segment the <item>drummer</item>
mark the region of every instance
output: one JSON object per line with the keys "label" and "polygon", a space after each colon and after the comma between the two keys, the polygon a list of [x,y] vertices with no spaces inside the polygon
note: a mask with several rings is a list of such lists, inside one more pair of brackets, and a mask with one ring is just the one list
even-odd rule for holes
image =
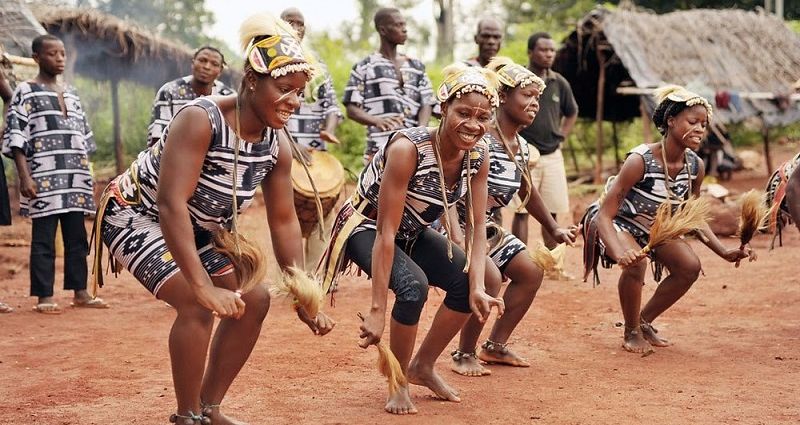
{"label": "drummer", "polygon": [[[317,73],[308,83],[302,96],[301,103],[286,125],[287,128],[297,143],[309,150],[326,150],[326,142],[339,143],[334,134],[335,130],[342,118],[332,80],[325,64],[319,59],[319,55],[313,54],[317,60]],[[314,230],[305,239],[305,269],[310,271],[314,269],[323,251],[327,245],[328,235],[322,234],[322,226],[314,226]],[[290,24],[302,41],[305,31],[305,22],[303,14],[297,8],[291,7],[284,10],[280,15],[281,19]],[[332,220],[335,215],[328,211],[324,218],[324,229],[330,229]],[[303,47],[310,52],[307,46]]]}

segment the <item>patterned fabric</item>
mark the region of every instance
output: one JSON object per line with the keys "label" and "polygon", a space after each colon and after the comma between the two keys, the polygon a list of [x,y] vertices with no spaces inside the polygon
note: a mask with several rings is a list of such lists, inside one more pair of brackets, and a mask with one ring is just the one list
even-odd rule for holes
{"label": "patterned fabric", "polygon": [[62,112],[58,94],[39,84],[31,82],[22,82],[15,90],[6,119],[7,125],[3,135],[2,153],[13,160],[13,147],[25,153],[31,176],[36,183],[37,195],[33,200],[20,195],[20,215],[36,218],[74,211],[93,215],[95,208],[93,193],[93,181],[90,173],[88,156],[96,150],[93,134],[74,87],[67,86],[62,96],[66,112]]}
{"label": "patterned fabric", "polygon": [[[148,128],[148,137],[147,141],[148,147],[152,146],[160,139],[169,123],[177,112],[184,106],[199,97],[192,87],[190,83],[193,77],[189,75],[164,84],[158,91],[154,102],[151,117],[151,122]],[[211,95],[228,95],[236,93],[231,89],[219,81],[215,81],[212,87]]]}
{"label": "patterned fabric", "polygon": [[[420,110],[423,106],[435,104],[431,82],[425,72],[425,67],[419,60],[408,58],[400,67],[403,83],[401,83],[393,62],[378,53],[374,53],[353,66],[344,94],[343,104],[352,104],[362,107],[369,115],[380,117],[403,115],[406,128],[419,126],[418,116]],[[386,144],[394,130],[382,131],[373,126],[368,126],[365,158],[373,155]]]}
{"label": "patterned fabric", "polygon": [[496,81],[491,81],[487,78],[487,74],[492,72],[482,68],[474,67],[468,67],[450,74],[449,74],[439,86],[436,92],[436,97],[439,102],[443,103],[449,100],[453,97],[461,97],[461,95],[473,92],[477,92],[483,94],[490,100],[490,104],[494,107],[499,107],[499,97],[496,86]]}
{"label": "patterned fabric", "polygon": [[[654,220],[657,208],[668,199],[664,169],[647,144],[642,144],[631,150],[628,155],[636,154],[641,156],[644,162],[644,177],[631,188],[622,202],[619,210],[611,222],[617,232],[625,231],[632,235],[641,248],[649,243],[649,232]],[[614,261],[605,255],[605,247],[599,237],[594,220],[599,210],[600,200],[590,204],[581,222],[583,223],[585,278],[594,269],[596,282],[598,281],[596,270],[598,261],[602,259],[604,267],[610,268]],[[689,165],[683,167],[674,180],[672,186],[672,195],[669,200],[674,212],[682,202],[690,197],[689,187],[699,183],[695,182],[699,171],[699,156],[688,148],[685,155]],[[660,267],[655,267],[654,272],[656,280],[660,280]],[[613,181],[614,176],[607,182],[604,194],[608,191]],[[654,258],[651,250],[650,259]]]}
{"label": "patterned fabric", "polygon": [[305,147],[320,150],[326,150],[325,142],[320,139],[320,131],[324,129],[325,122],[332,113],[341,118],[342,114],[338,106],[336,95],[329,73],[323,63],[318,62],[318,72],[325,78],[316,91],[315,99],[312,103],[308,103],[308,99],[304,99],[298,108],[287,123],[287,127],[297,143]]}
{"label": "patterned fabric", "polygon": [[289,28],[284,28],[280,25],[281,34],[271,36],[258,41],[248,46],[245,56],[252,67],[255,71],[261,74],[270,74],[274,79],[286,74],[286,72],[280,72],[280,69],[291,64],[297,65],[291,69],[283,70],[290,72],[303,71],[310,72],[311,69],[300,42],[289,30]]}
{"label": "patterned fabric", "polygon": [[[487,212],[487,241],[489,241],[489,255],[502,272],[511,259],[526,248],[524,244],[512,234],[493,224],[492,217],[511,202],[515,194],[519,192],[522,182],[522,172],[506,152],[501,142],[489,133],[483,137],[489,148],[489,166]],[[529,153],[528,144],[518,136],[519,149],[515,155],[517,164],[527,164]],[[461,198],[456,205],[460,224],[463,231],[466,224],[466,200]]]}
{"label": "patterned fabric", "polygon": [[[417,168],[408,185],[404,209],[398,233],[398,238],[410,240],[441,216],[444,210],[441,192],[440,174],[435,155],[430,132],[427,127],[417,127],[396,132],[411,140],[417,146]],[[378,196],[385,165],[385,148],[382,148],[362,172],[357,187],[358,195],[376,209],[378,205]],[[466,195],[467,187],[466,179],[474,176],[485,159],[486,142],[480,142],[469,152],[470,158],[471,174],[467,176],[466,165],[467,161],[466,154],[463,160],[461,178],[454,188],[447,193],[448,203],[453,204]],[[364,222],[355,232],[367,228],[375,229],[375,220],[370,219]]]}
{"label": "patterned fabric", "polygon": [[800,165],[800,152],[792,158],[779,166],[773,173],[768,181],[766,188],[766,201],[768,206],[772,207],[777,204],[779,206],[771,210],[769,221],[769,230],[771,234],[779,233],[781,229],[784,216],[788,218],[791,217],[785,198],[787,185],[792,174]]}
{"label": "patterned fabric", "polygon": [[[225,268],[230,262],[211,249],[212,232],[222,227],[230,228],[233,213],[232,196],[232,174],[235,143],[239,142],[239,158],[237,182],[237,213],[241,213],[251,203],[257,187],[274,166],[277,160],[279,145],[274,131],[268,129],[260,143],[240,142],[233,129],[226,124],[217,105],[208,98],[198,98],[186,107],[201,107],[207,112],[212,130],[212,140],[194,193],[187,203],[195,237],[195,243],[204,266],[209,273],[215,273]],[[168,250],[160,230],[156,197],[161,156],[168,133],[164,137],[153,147],[140,153],[129,170],[118,177],[108,189],[114,196],[106,209],[101,226],[103,239],[113,256],[130,270],[151,292],[156,293],[163,283],[179,270]]]}

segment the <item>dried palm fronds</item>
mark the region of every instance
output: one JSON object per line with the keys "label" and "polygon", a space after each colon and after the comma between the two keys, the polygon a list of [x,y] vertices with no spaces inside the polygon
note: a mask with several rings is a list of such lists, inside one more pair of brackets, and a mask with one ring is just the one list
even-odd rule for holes
{"label": "dried palm fronds", "polygon": [[744,248],[745,245],[750,242],[757,232],[766,228],[767,224],[767,218],[769,214],[769,208],[766,203],[766,197],[764,193],[753,189],[750,190],[740,197],[741,211],[739,223],[740,248]]}
{"label": "dried palm fronds", "polygon": [[246,293],[258,285],[264,282],[265,276],[267,271],[266,262],[263,252],[257,244],[251,241],[241,234],[235,234],[226,230],[215,231],[213,242],[216,250],[229,258],[233,264],[235,274],[239,283],[239,289],[244,293]]}
{"label": "dried palm fronds", "polygon": [[320,283],[304,271],[292,266],[288,270],[281,272],[281,278],[271,287],[271,295],[276,296],[291,297],[296,305],[302,307],[306,312],[310,318],[316,317],[322,304],[324,295]]}
{"label": "dried palm fronds", "polygon": [[[403,373],[401,365],[389,347],[382,341],[376,344],[379,353],[377,367],[380,373],[387,378],[388,384],[388,388],[390,396],[395,394],[399,391],[401,387],[407,386],[407,379]],[[359,317],[363,322],[364,318],[361,313],[357,313]]]}
{"label": "dried palm fronds", "polygon": [[566,245],[565,243],[561,243],[552,250],[549,250],[543,243],[539,242],[537,247],[529,253],[534,262],[544,273],[555,272],[563,268],[563,264]]}
{"label": "dried palm fronds", "polygon": [[649,243],[639,252],[642,254],[647,254],[655,247],[670,240],[676,239],[688,233],[705,225],[710,216],[710,202],[705,198],[700,198],[694,197],[685,201],[673,214],[670,202],[663,202],[657,209],[655,218],[650,230]]}

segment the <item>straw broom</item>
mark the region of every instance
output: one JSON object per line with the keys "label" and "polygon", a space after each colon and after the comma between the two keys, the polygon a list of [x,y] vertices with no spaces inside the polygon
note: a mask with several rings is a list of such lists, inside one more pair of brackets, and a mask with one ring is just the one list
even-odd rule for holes
{"label": "straw broom", "polygon": [[[387,378],[388,384],[388,388],[390,396],[395,394],[403,387],[407,385],[407,380],[397,359],[389,347],[382,341],[376,344],[379,353],[377,366],[380,373]],[[356,314],[363,322],[364,318],[363,315],[360,312]]]}
{"label": "straw broom", "polygon": [[[759,230],[764,230],[767,226],[767,220],[770,210],[766,203],[766,198],[764,193],[752,189],[740,197],[741,213],[739,221],[740,250],[743,250]],[[740,263],[738,260],[735,264],[737,268]]]}
{"label": "straw broom", "polygon": [[287,270],[282,272],[279,280],[273,284],[270,292],[274,296],[292,298],[295,305],[303,308],[311,319],[316,317],[320,310],[324,296],[321,285],[318,281],[304,271],[295,267],[291,267]]}
{"label": "straw broom", "polygon": [[658,207],[654,221],[651,227],[650,234],[649,243],[640,251],[640,255],[647,255],[653,248],[670,240],[676,239],[696,229],[703,227],[710,217],[710,204],[708,200],[704,198],[693,197],[685,201],[673,215],[670,202],[664,202]]}

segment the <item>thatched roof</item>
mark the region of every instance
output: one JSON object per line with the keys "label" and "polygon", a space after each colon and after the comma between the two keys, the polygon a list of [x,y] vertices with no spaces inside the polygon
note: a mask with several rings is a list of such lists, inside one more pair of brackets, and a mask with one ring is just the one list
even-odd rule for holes
{"label": "thatched roof", "polygon": [[19,0],[3,0],[0,4],[0,44],[5,52],[15,56],[26,57],[31,57],[31,43],[34,38],[40,35],[46,34],[46,32],[26,6]]}
{"label": "thatched roof", "polygon": [[[48,32],[63,39],[69,53],[75,54],[76,60],[74,66],[75,72],[100,80],[117,79],[132,80],[148,86],[159,87],[165,82],[190,73],[193,49],[173,41],[164,39],[152,34],[152,32],[125,21],[92,9],[42,8],[35,10],[37,17]],[[220,78],[230,84],[239,77],[240,73],[227,69]]]}
{"label": "thatched roof", "polygon": [[[738,10],[703,10],[678,11],[662,15],[641,11],[596,9],[581,21],[560,52],[557,67],[573,85],[583,116],[595,118],[598,67],[597,48],[609,62],[607,69],[605,119],[618,121],[639,116],[638,101],[635,96],[620,96],[615,93],[618,86],[631,85],[642,88],[654,87],[667,83],[685,85],[713,101],[715,93],[725,91],[738,93],[749,92],[788,93],[800,76],[800,37],[774,15]],[[718,108],[714,116],[724,122],[737,121],[753,116],[762,116],[768,126],[783,125],[800,120],[800,106],[796,103],[786,110],[779,109],[774,102],[767,100],[741,100],[741,111]]]}

